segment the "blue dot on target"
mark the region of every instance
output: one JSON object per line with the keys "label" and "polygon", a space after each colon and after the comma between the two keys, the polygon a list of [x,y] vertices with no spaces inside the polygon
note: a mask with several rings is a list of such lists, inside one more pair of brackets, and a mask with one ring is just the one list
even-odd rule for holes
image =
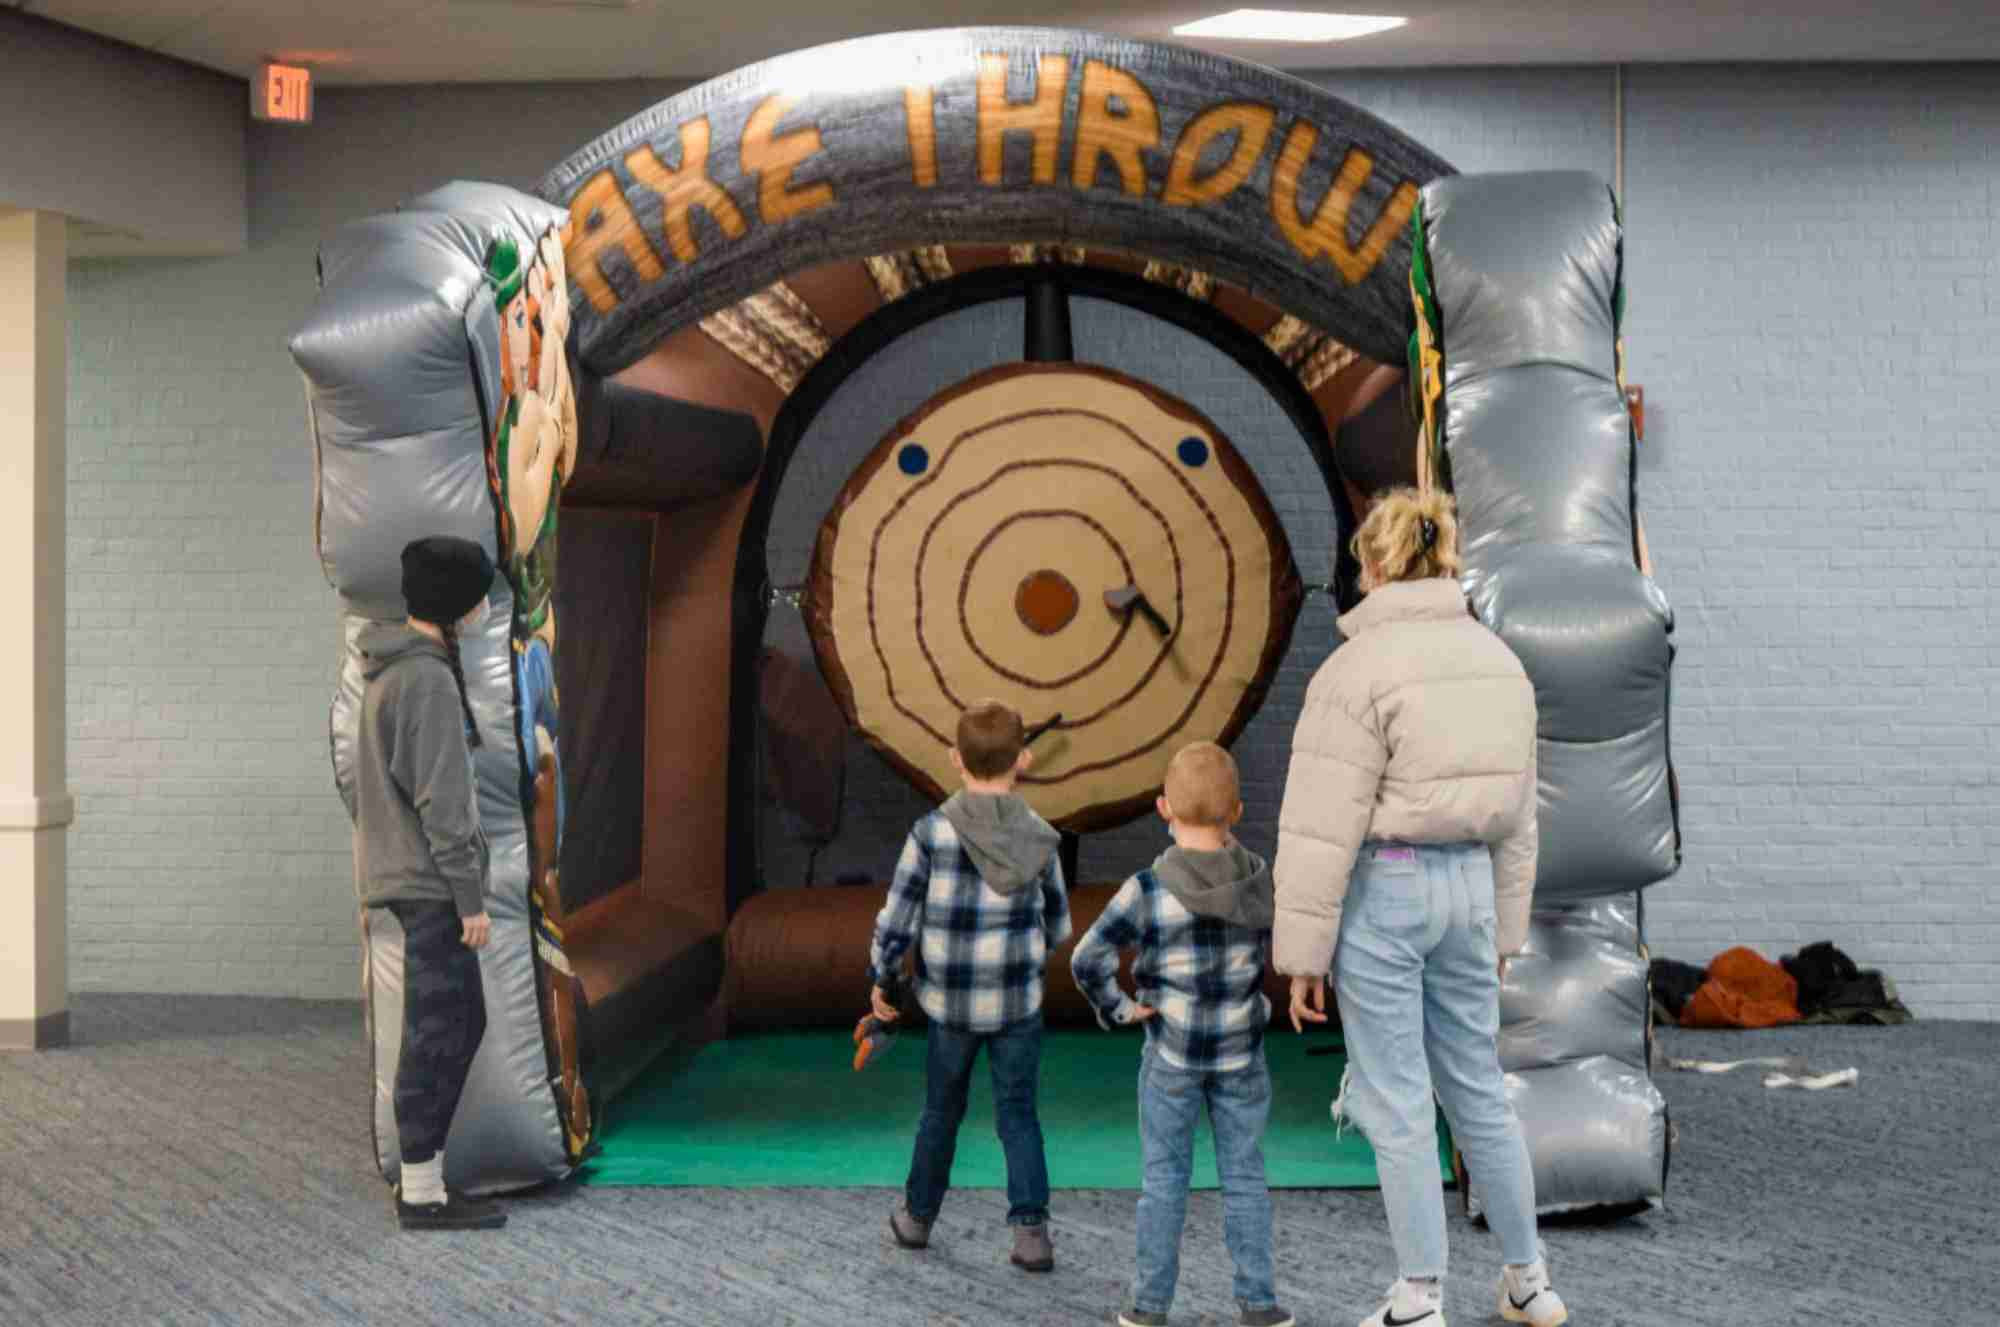
{"label": "blue dot on target", "polygon": [[929,466],[930,458],[926,449],[918,443],[908,443],[898,451],[898,465],[905,474],[915,476],[924,473]]}
{"label": "blue dot on target", "polygon": [[1209,457],[1209,447],[1202,438],[1190,436],[1182,439],[1178,445],[1177,452],[1179,459],[1186,465],[1192,468],[1198,468],[1205,464]]}

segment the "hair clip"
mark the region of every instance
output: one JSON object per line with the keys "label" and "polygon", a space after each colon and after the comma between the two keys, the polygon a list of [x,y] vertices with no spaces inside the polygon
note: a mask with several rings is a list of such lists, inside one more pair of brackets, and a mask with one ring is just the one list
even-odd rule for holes
{"label": "hair clip", "polygon": [[1436,522],[1428,517],[1421,517],[1420,522],[1421,546],[1424,551],[1430,551],[1434,546],[1438,536],[1438,528]]}

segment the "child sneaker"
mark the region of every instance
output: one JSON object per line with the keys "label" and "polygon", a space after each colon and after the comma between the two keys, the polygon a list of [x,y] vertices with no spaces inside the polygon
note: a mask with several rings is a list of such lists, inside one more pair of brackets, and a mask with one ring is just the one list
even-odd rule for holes
{"label": "child sneaker", "polygon": [[1054,1264],[1052,1243],[1045,1223],[1015,1226],[1013,1247],[1010,1260],[1013,1264],[1031,1272],[1049,1272]]}
{"label": "child sneaker", "polygon": [[1168,1314],[1127,1307],[1118,1314],[1116,1320],[1118,1327],[1167,1327],[1169,1320]]}
{"label": "child sneaker", "polygon": [[927,1247],[932,1223],[915,1218],[909,1211],[906,1203],[900,1203],[892,1212],[890,1219],[892,1233],[898,1245],[910,1249],[922,1249]]}
{"label": "child sneaker", "polygon": [[472,1199],[454,1190],[446,1189],[446,1201],[439,1203],[407,1203],[402,1200],[399,1184],[394,1191],[399,1227],[405,1230],[459,1230],[500,1228],[506,1225],[507,1217],[497,1204]]}
{"label": "child sneaker", "polygon": [[1294,1327],[1295,1317],[1278,1305],[1266,1308],[1242,1308],[1240,1313],[1239,1327]]}
{"label": "child sneaker", "polygon": [[1566,1306],[1550,1286],[1545,1261],[1539,1260],[1525,1268],[1504,1267],[1498,1289],[1500,1315],[1506,1322],[1528,1324],[1532,1327],[1555,1327],[1568,1321]]}
{"label": "child sneaker", "polygon": [[1425,1327],[1446,1327],[1442,1306],[1442,1284],[1437,1281],[1418,1283],[1400,1279],[1390,1289],[1388,1301],[1372,1315],[1361,1323],[1359,1327],[1408,1327],[1420,1323]]}

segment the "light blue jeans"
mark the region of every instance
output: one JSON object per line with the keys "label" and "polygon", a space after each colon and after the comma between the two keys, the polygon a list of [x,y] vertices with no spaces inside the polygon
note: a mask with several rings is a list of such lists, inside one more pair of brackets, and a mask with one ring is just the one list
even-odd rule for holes
{"label": "light blue jeans", "polygon": [[1443,1277],[1447,1262],[1447,1237],[1433,1098],[1441,1102],[1508,1264],[1527,1265],[1539,1257],[1532,1170],[1517,1117],[1506,1096],[1497,1050],[1498,988],[1494,886],[1489,848],[1481,844],[1404,846],[1369,844],[1359,853],[1347,896],[1335,960],[1334,983],[1349,1063],[1341,1107],[1372,1143],[1401,1277]]}
{"label": "light blue jeans", "polygon": [[1178,1278],[1180,1245],[1191,1178],[1194,1135],[1205,1102],[1213,1131],[1223,1203],[1225,1241],[1234,1263],[1234,1297],[1245,1310],[1275,1307],[1272,1241],[1273,1214],[1261,1146],[1271,1104],[1271,1080],[1261,1047],[1252,1066],[1233,1072],[1200,1073],[1172,1068],[1159,1060],[1149,1041],[1139,1069],[1139,1106],[1143,1156],[1142,1190],[1137,1212],[1137,1269],[1132,1307],[1143,1312],[1166,1314],[1171,1310]]}

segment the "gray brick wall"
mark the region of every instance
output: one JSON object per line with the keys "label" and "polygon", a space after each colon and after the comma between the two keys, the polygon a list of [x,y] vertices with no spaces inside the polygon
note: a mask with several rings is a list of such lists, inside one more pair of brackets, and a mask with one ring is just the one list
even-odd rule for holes
{"label": "gray brick wall", "polygon": [[1699,960],[1735,943],[1776,954],[1823,937],[1895,976],[1912,1008],[1933,1017],[2000,1018],[2000,814],[1996,771],[2000,494],[1990,393],[2000,377],[2000,194],[2000,73],[1992,66],[1636,70],[1629,75],[1627,149],[1630,378],[1647,387],[1650,426],[1640,474],[1659,576],[1676,602],[1680,648],[1673,737],[1685,798],[1686,869],[1648,899],[1654,949]]}
{"label": "gray brick wall", "polygon": [[[1651,431],[1640,479],[1661,578],[1679,611],[1675,744],[1686,795],[1687,869],[1648,898],[1656,949],[1698,961],[1735,942],[1773,953],[1825,936],[1889,970],[1922,1015],[2000,1017],[2000,876],[1995,873],[1994,630],[1999,502],[1983,388],[1996,377],[1995,181],[2000,84],[1992,69],[1633,69],[1627,78],[1631,377],[1648,387]],[[670,90],[657,86],[326,90],[311,130],[252,129],[251,253],[204,263],[78,263],[71,274],[70,629],[71,778],[82,812],[71,838],[73,979],[79,987],[347,996],[356,974],[347,829],[326,768],[324,723],[335,641],[330,599],[310,549],[310,484],[299,386],[282,341],[311,298],[314,245],[334,225],[454,176],[529,183],[565,152]],[[1608,69],[1340,72],[1323,81],[1470,170],[1612,167]],[[1272,710],[1245,739],[1247,760],[1275,761],[1289,723]],[[1309,578],[1324,556],[1294,533]],[[1264,475],[1282,511],[1288,482]]]}

